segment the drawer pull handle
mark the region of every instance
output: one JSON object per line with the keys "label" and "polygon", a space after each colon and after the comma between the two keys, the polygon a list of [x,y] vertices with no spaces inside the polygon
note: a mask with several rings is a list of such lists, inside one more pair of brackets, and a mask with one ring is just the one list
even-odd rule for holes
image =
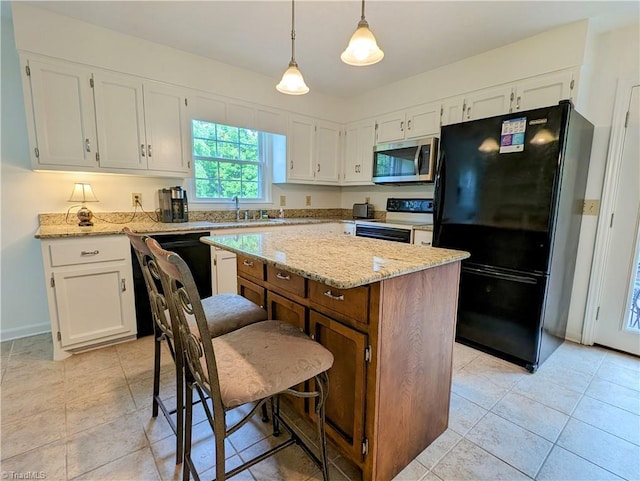
{"label": "drawer pull handle", "polygon": [[243,265],[249,267],[253,267],[254,265],[254,263],[250,261],[244,260],[243,261]]}
{"label": "drawer pull handle", "polygon": [[126,279],[121,279],[121,288],[122,292],[125,292],[126,290]]}
{"label": "drawer pull handle", "polygon": [[432,244],[429,242],[421,241],[421,245],[425,246],[429,246]]}
{"label": "drawer pull handle", "polygon": [[97,250],[91,251],[81,251],[81,256],[90,256],[97,255],[99,254],[99,250],[95,249]]}
{"label": "drawer pull handle", "polygon": [[329,290],[324,292],[324,295],[330,298],[335,300],[344,301],[344,294],[334,295],[331,290]]}
{"label": "drawer pull handle", "polygon": [[276,278],[283,280],[290,280],[290,276],[288,275],[283,275],[282,273],[278,272],[276,274]]}

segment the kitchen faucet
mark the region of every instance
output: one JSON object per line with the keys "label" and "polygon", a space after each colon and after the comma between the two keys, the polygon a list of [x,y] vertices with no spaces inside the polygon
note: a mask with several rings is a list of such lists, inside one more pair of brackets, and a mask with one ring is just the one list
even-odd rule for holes
{"label": "kitchen faucet", "polygon": [[239,203],[239,199],[238,195],[234,195],[231,200],[234,202],[235,202],[236,220],[237,221],[241,220],[240,219]]}

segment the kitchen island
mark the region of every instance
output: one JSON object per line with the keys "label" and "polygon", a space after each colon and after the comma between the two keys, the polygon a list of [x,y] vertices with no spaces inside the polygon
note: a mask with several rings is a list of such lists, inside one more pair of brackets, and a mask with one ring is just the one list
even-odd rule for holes
{"label": "kitchen island", "polygon": [[[334,353],[334,365],[329,372],[330,388],[326,409],[327,434],[343,453],[361,469],[363,480],[389,481],[447,428],[451,382],[452,354],[455,331],[460,262],[469,256],[466,252],[417,246],[343,235],[267,232],[201,238],[202,242],[237,253],[238,293],[266,307],[270,318],[293,323]],[[293,405],[297,411],[314,419],[313,407],[302,402]]]}

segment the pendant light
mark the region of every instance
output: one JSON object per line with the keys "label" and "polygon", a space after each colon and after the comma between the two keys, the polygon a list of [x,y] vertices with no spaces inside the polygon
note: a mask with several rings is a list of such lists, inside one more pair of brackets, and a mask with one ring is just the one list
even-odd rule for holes
{"label": "pendant light", "polygon": [[295,31],[294,27],[295,23],[295,9],[294,0],[292,0],[292,15],[291,46],[292,55],[287,69],[284,73],[280,82],[276,87],[277,90],[282,93],[292,95],[302,95],[309,92],[309,88],[305,83],[301,73],[295,60]]}
{"label": "pendant light", "polygon": [[362,0],[362,9],[361,18],[358,24],[355,32],[352,36],[346,49],[341,55],[341,59],[344,63],[355,66],[363,66],[372,65],[382,60],[384,56],[384,52],[378,47],[376,40],[372,32],[370,31],[368,23],[365,18],[365,11],[364,0]]}

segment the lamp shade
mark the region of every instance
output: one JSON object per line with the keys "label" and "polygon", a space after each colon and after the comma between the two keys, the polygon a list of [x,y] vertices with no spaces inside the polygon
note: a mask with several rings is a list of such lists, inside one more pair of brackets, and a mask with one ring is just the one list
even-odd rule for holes
{"label": "lamp shade", "polygon": [[86,183],[75,183],[74,187],[68,202],[78,202],[82,203],[89,202],[99,202],[95,195],[90,184]]}
{"label": "lamp shade", "polygon": [[382,60],[384,56],[384,52],[378,47],[376,40],[373,34],[370,30],[366,20],[361,20],[358,24],[356,31],[352,36],[346,49],[341,55],[341,60],[347,64],[357,66],[365,66],[374,64]]}
{"label": "lamp shade", "polygon": [[302,75],[297,65],[294,61],[291,61],[281,80],[277,85],[276,88],[279,92],[291,95],[302,95],[309,92],[309,87],[306,85]]}

